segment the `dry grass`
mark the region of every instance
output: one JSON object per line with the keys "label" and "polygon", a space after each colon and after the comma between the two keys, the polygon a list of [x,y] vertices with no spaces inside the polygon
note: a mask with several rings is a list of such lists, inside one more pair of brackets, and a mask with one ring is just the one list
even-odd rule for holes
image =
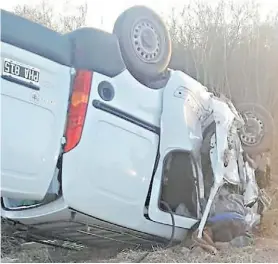
{"label": "dry grass", "polygon": [[[225,248],[216,255],[212,255],[197,248],[196,250],[190,251],[186,248],[179,246],[165,250],[163,249],[157,249],[149,253],[141,262],[150,263],[175,262],[179,263],[190,262],[195,263],[206,262],[213,263],[217,262],[228,263],[228,262],[233,263],[256,262],[271,263],[278,260],[278,246],[277,241],[262,239],[258,239],[256,245],[240,249],[235,248],[231,249]],[[141,257],[146,255],[146,252],[138,251],[124,251],[120,253],[114,258],[96,257],[93,252],[84,254],[84,252],[62,254],[61,250],[58,249],[53,259],[53,251],[51,252],[47,247],[42,247],[41,249],[31,250],[21,250],[5,256],[2,258],[2,262],[11,263],[16,263],[23,262],[27,263],[64,262],[85,262],[118,263],[126,263],[137,262]]]}
{"label": "dry grass", "polygon": [[[159,249],[149,253],[143,261],[149,263],[160,263],[164,262],[168,263],[171,262],[182,263],[187,262],[194,263],[207,262],[211,263],[216,262],[228,263],[259,262],[269,263],[274,262],[278,260],[278,244],[274,244],[272,240],[266,241],[267,240],[258,239],[256,245],[242,249],[234,248],[225,248],[220,251],[217,255],[212,255],[201,250],[202,249],[196,248],[195,250],[191,251],[183,247],[179,246],[165,250]],[[136,262],[145,252],[129,251],[120,253],[116,258],[108,260],[102,262],[118,263],[120,262],[125,263]]]}
{"label": "dry grass", "polygon": [[262,262],[267,263],[276,262],[278,259],[278,240],[274,240],[269,238],[257,238],[254,245],[246,248],[233,248],[223,247],[217,255],[212,255],[197,248],[191,251],[184,247],[178,246],[167,249],[161,249],[157,248],[150,252],[129,250],[123,251],[116,255],[115,253],[108,250],[101,251],[94,249],[88,249],[77,252],[43,246],[39,246],[31,249],[22,249],[20,245],[21,241],[16,240],[11,236],[7,236],[5,232],[2,228],[2,252],[1,256],[2,262],[11,263],[17,263],[22,262],[29,263],[40,262],[38,263],[53,262],[93,262],[124,263],[137,262],[142,257],[146,257],[141,261],[149,263],[175,262],[179,263],[186,262],[198,263],[199,262],[225,262],[223,263],[231,262],[235,263],[252,262]]}

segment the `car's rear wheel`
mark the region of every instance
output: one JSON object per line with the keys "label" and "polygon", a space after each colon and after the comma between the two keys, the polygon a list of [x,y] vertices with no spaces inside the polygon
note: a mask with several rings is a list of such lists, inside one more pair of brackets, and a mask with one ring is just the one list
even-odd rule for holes
{"label": "car's rear wheel", "polygon": [[172,50],[170,37],[165,25],[161,18],[149,8],[141,6],[135,6],[128,9],[120,15],[115,23],[113,33],[116,34],[119,40],[121,52],[125,63],[128,69],[134,77],[141,81],[145,82],[146,79],[155,79],[165,72],[169,64]]}
{"label": "car's rear wheel", "polygon": [[249,154],[254,155],[271,150],[273,143],[275,130],[273,119],[271,115],[265,108],[260,105],[255,104],[251,103],[246,103],[240,104],[237,108],[244,118],[247,124],[240,130],[240,136],[244,150]]}

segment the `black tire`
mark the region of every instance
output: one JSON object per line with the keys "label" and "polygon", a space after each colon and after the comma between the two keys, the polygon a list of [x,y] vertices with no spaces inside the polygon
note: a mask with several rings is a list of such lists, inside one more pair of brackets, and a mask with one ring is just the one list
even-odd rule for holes
{"label": "black tire", "polygon": [[246,118],[247,124],[240,132],[240,136],[243,148],[248,154],[252,155],[256,155],[261,153],[270,151],[273,147],[275,131],[274,121],[271,115],[265,108],[260,105],[255,104],[251,103],[244,103],[237,106],[238,111],[242,114],[242,116]]}
{"label": "black tire", "polygon": [[143,6],[134,6],[123,12],[118,18],[114,26],[113,32],[118,38],[123,58],[127,68],[134,77],[143,83],[149,80],[154,80],[164,73],[168,66],[171,58],[172,48],[170,36],[164,23],[160,17],[155,12],[148,8]]}

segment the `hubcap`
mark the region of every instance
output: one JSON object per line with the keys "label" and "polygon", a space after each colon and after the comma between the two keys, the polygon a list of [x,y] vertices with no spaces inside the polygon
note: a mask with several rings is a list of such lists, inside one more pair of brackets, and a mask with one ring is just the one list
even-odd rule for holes
{"label": "hubcap", "polygon": [[150,22],[146,20],[142,20],[137,23],[134,27],[132,34],[133,42],[133,47],[137,55],[142,61],[150,63],[151,62],[155,62],[157,59],[160,53],[160,39],[158,34],[153,24]]}
{"label": "hubcap", "polygon": [[245,115],[246,122],[243,128],[241,129],[240,134],[241,139],[243,144],[247,145],[248,146],[253,146],[258,145],[261,141],[263,137],[264,131],[264,125],[262,121],[255,115],[251,112],[247,112],[243,114]]}

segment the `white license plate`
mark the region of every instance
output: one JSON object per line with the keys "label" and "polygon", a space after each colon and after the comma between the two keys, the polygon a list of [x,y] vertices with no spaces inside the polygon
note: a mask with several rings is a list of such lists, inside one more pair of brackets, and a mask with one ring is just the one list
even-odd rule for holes
{"label": "white license plate", "polygon": [[4,59],[3,69],[2,76],[8,77],[37,86],[39,86],[40,76],[40,70],[36,68],[15,61],[10,59]]}

